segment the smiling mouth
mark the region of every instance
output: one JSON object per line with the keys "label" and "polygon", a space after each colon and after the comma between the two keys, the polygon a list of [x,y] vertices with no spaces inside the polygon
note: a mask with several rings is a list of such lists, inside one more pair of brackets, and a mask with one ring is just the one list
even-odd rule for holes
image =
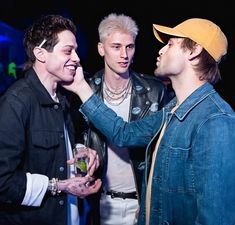
{"label": "smiling mouth", "polygon": [[75,71],[77,67],[75,66],[66,66],[66,68],[72,71]]}

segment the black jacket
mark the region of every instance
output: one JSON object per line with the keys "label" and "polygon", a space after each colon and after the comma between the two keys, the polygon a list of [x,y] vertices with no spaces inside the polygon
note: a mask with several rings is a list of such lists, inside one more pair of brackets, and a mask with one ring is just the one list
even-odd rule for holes
{"label": "black jacket", "polygon": [[64,123],[66,123],[70,139],[73,144],[74,140],[74,131],[70,116],[68,112],[69,106],[64,96],[58,95],[60,103],[55,103],[39,80],[33,69],[30,69],[24,78],[14,83],[0,100],[0,225],[67,225],[67,215],[66,194],[62,194],[58,196],[52,196],[48,193],[44,198],[40,207],[34,207],[20,206],[24,197],[26,189],[26,172],[41,174],[48,176],[50,179],[54,177],[61,179],[67,179],[66,148],[64,134]]}

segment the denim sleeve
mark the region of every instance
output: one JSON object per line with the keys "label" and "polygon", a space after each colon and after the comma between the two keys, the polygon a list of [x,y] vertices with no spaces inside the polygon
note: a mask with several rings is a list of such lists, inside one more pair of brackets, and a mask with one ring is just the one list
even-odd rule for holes
{"label": "denim sleeve", "polygon": [[233,116],[224,114],[214,116],[209,119],[201,126],[196,135],[193,150],[193,156],[192,156],[195,175],[195,183],[197,191],[197,200],[198,210],[197,219],[195,224],[212,225],[217,225],[234,224],[235,220],[235,131],[235,119]]}
{"label": "denim sleeve", "polygon": [[81,106],[80,111],[87,119],[90,122],[106,136],[111,142],[120,147],[137,147],[135,146],[141,147],[146,146],[150,141],[154,135],[160,128],[162,124],[162,119],[163,111],[159,111],[152,115],[144,118],[140,120],[131,122],[126,122],[113,111],[112,109],[108,108],[98,96],[94,94],[90,99]]}

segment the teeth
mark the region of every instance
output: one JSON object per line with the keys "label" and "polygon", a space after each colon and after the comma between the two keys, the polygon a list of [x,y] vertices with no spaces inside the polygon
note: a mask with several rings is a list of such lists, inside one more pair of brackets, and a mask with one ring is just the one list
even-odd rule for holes
{"label": "teeth", "polygon": [[75,70],[75,66],[67,66],[67,68],[71,70]]}

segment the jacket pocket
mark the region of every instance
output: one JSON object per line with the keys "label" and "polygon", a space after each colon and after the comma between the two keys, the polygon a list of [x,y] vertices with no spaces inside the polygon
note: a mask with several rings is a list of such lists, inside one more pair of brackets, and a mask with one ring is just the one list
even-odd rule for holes
{"label": "jacket pocket", "polygon": [[166,157],[164,169],[165,175],[165,181],[167,185],[168,188],[167,188],[169,192],[190,193],[194,192],[195,191],[194,180],[194,174],[192,164],[192,160],[190,157],[190,153],[191,149],[190,148],[186,149],[180,148],[170,148]]}
{"label": "jacket pocket", "polygon": [[58,132],[40,131],[36,131],[32,133],[32,142],[35,147],[38,147],[46,149],[50,149],[55,147],[59,145],[59,136]]}

